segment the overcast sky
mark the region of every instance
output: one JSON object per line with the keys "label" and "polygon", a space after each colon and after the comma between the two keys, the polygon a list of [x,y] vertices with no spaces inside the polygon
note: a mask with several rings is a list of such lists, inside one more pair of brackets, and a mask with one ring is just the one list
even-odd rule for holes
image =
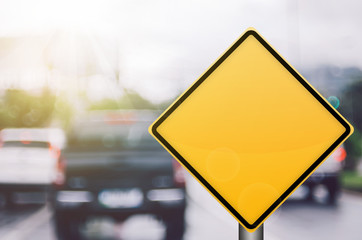
{"label": "overcast sky", "polygon": [[[293,1],[289,0],[246,0],[220,1],[200,0],[196,1],[184,0],[180,1],[166,0],[133,0],[125,1],[115,0],[89,1],[64,0],[60,1],[38,0],[34,1],[24,0],[0,0],[0,37],[51,36],[60,31],[78,32],[118,42],[117,46],[120,57],[120,74],[125,87],[133,87],[149,98],[156,101],[163,100],[186,88],[190,84],[248,27],[254,27],[293,65],[298,69],[313,68],[325,63],[340,66],[357,66],[362,68],[362,40],[362,2],[355,0],[324,0],[320,1],[310,0]],[[95,92],[101,92],[98,81],[98,86],[92,85]],[[98,52],[99,62],[103,62],[102,53]],[[105,59],[110,55],[104,54]],[[103,84],[109,88],[109,84]],[[25,58],[18,54],[20,58]]]}

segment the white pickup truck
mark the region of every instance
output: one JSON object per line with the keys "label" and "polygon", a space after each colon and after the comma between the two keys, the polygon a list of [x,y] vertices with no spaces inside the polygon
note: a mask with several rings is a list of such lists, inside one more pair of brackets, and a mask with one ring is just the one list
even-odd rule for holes
{"label": "white pickup truck", "polygon": [[10,128],[4,129],[0,132],[0,192],[5,200],[6,206],[11,206],[18,201],[19,194],[33,192],[43,192],[49,188],[52,184],[65,178],[62,171],[63,165],[61,154],[61,150],[65,144],[65,135],[61,129],[51,128]]}

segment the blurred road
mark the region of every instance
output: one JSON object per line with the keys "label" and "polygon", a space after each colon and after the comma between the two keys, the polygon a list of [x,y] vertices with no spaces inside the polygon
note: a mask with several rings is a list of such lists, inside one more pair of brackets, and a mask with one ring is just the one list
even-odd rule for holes
{"label": "blurred road", "polygon": [[[362,216],[362,195],[359,195],[343,192],[337,206],[328,206],[322,203],[309,203],[299,200],[292,200],[287,202],[269,218],[265,225],[265,240],[288,239],[299,240],[321,240],[325,239],[332,240],[342,239],[357,240],[362,238],[360,225]],[[238,229],[236,221],[212,198],[208,194],[197,182],[189,177],[188,184],[189,197],[186,219],[187,223],[186,240],[238,239],[237,233]],[[0,235],[2,240],[19,240],[26,239],[55,240],[51,223],[52,219],[52,212],[48,206],[40,205],[22,205],[13,210],[0,210]],[[115,223],[108,219],[97,219],[90,221],[84,229],[85,234],[92,239],[122,239],[139,240],[162,239],[164,228],[162,224],[149,216],[135,216],[123,223]]]}

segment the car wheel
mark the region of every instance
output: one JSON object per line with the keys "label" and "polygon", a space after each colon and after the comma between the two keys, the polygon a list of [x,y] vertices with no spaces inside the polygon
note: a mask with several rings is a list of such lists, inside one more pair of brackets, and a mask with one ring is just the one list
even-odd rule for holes
{"label": "car wheel", "polygon": [[305,199],[307,202],[313,202],[314,200],[314,188],[315,186],[311,184],[306,187],[308,187],[308,191]]}
{"label": "car wheel", "polygon": [[60,211],[56,211],[54,215],[54,229],[58,240],[78,240],[82,239],[82,237],[80,231],[80,227],[82,223],[82,221],[78,218],[77,218],[70,214],[61,212]]}
{"label": "car wheel", "polygon": [[328,192],[328,204],[332,205],[336,205],[337,203],[338,193],[339,195],[340,189],[339,181],[338,177],[334,177],[330,179],[326,185]]}
{"label": "car wheel", "polygon": [[166,233],[165,240],[182,240],[184,234],[185,228],[185,221],[184,217],[185,215],[185,211],[183,208],[182,210],[176,211],[169,214],[168,216],[164,217],[164,222],[166,226]]}

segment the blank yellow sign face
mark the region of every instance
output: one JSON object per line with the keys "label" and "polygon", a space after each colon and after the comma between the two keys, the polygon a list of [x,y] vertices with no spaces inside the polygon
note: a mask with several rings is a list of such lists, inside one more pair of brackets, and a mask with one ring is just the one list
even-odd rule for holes
{"label": "blank yellow sign face", "polygon": [[248,30],[207,71],[160,116],[150,128],[151,134],[202,184],[248,231],[254,231],[322,162],[335,149],[352,133],[352,126],[328,103],[254,30]]}

